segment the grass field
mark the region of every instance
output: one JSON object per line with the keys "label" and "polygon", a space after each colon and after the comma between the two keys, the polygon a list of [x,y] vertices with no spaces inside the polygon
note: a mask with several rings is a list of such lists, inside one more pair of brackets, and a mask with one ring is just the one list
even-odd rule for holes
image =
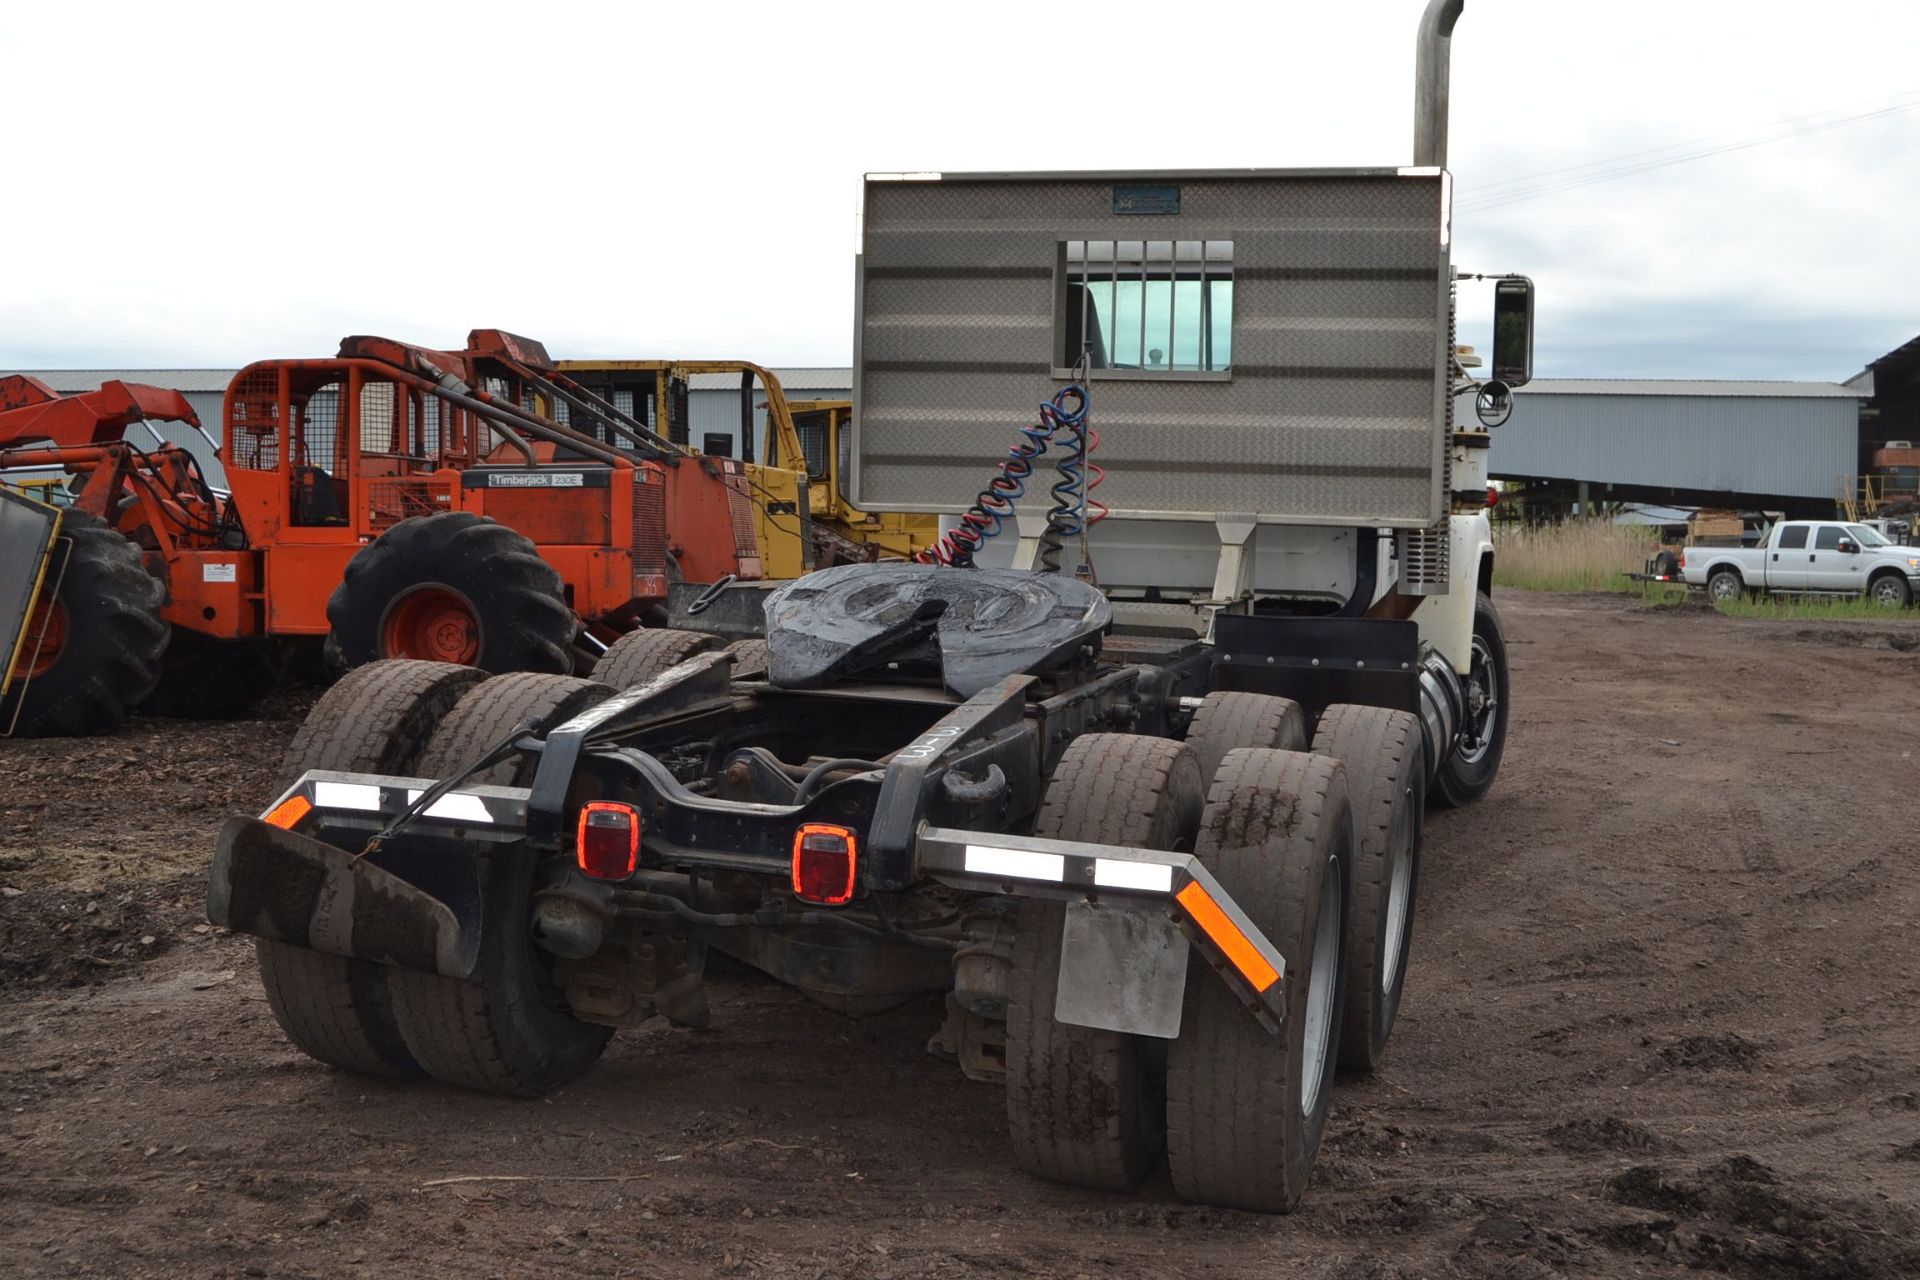
{"label": "grass field", "polygon": [[[1499,586],[1542,591],[1596,591],[1638,594],[1652,603],[1678,603],[1690,597],[1705,598],[1682,587],[1633,581],[1626,575],[1642,571],[1655,546],[1653,531],[1643,526],[1623,526],[1594,521],[1572,521],[1552,526],[1495,528],[1495,583]],[[1801,621],[1884,618],[1901,615],[1864,599],[1789,598],[1770,597],[1718,603],[1715,607],[1728,616]]]}
{"label": "grass field", "polygon": [[1624,575],[1641,571],[1655,547],[1655,532],[1643,526],[1616,525],[1595,520],[1578,520],[1556,525],[1495,527],[1495,584],[1520,589],[1550,591],[1631,591],[1639,588]]}

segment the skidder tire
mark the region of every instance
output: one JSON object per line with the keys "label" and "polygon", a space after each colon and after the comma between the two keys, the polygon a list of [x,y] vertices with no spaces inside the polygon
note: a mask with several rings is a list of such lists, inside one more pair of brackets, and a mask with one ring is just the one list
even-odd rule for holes
{"label": "skidder tire", "polygon": [[[433,728],[466,692],[484,680],[484,673],[471,668],[415,661],[373,663],[355,670],[322,695],[295,736],[284,759],[276,786],[283,790],[309,769],[412,775]],[[405,1046],[394,1017],[386,966],[261,939],[256,945],[262,981],[271,1011],[289,1039],[309,1056],[343,1070],[396,1077],[422,1073]]]}
{"label": "skidder tire", "polygon": [[[20,694],[17,733],[24,737],[90,736],[114,732],[156,686],[170,631],[160,614],[165,597],[165,586],[145,570],[139,549],[101,519],[70,509],[65,515],[47,583],[50,589],[63,550],[68,558],[57,596],[48,603],[56,616],[47,628],[38,671]],[[15,677],[26,675],[34,637],[30,634]],[[12,716],[13,698],[4,702],[0,728]]]}
{"label": "skidder tire", "polygon": [[1423,748],[1419,720],[1408,713],[1379,707],[1340,704],[1329,707],[1315,729],[1313,752],[1343,762],[1353,807],[1355,835],[1347,936],[1348,965],[1338,1064],[1345,1071],[1369,1072],[1381,1065],[1401,1000],[1410,946],[1423,826]]}
{"label": "skidder tire", "polygon": [[[478,965],[471,981],[400,969],[389,971],[398,1024],[412,1057],[434,1078],[459,1087],[525,1097],[548,1094],[582,1075],[599,1058],[612,1032],[574,1018],[545,974],[530,933],[534,864],[524,852],[488,854]],[[552,725],[613,695],[611,687],[592,681],[539,673],[517,673],[491,678],[471,691],[437,729],[420,762],[423,776],[444,777],[468,767],[523,720]],[[475,776],[473,781],[523,785],[530,780],[535,763],[510,758]]]}
{"label": "skidder tire", "polygon": [[381,658],[414,658],[446,661],[494,672],[531,671],[562,673],[572,671],[571,645],[578,621],[564,599],[565,581],[540,555],[534,543],[516,531],[469,512],[446,512],[399,521],[351,558],[326,608],[331,631],[326,654],[335,665],[349,668]]}
{"label": "skidder tire", "polygon": [[1185,739],[1197,752],[1203,778],[1212,779],[1229,749],[1252,747],[1305,751],[1307,743],[1306,724],[1303,709],[1292,699],[1247,692],[1214,692],[1206,695],[1192,717]]}
{"label": "skidder tire", "polygon": [[690,657],[714,648],[719,642],[717,637],[702,632],[668,629],[641,628],[624,634],[595,662],[593,680],[617,690],[631,689],[646,683]]}
{"label": "skidder tire", "polygon": [[1474,618],[1471,667],[1466,683],[1468,706],[1462,737],[1440,764],[1428,793],[1429,803],[1442,808],[1462,808],[1482,798],[1492,786],[1503,758],[1510,702],[1510,680],[1507,651],[1502,623],[1491,599],[1483,591],[1477,595]]}
{"label": "skidder tire", "polygon": [[1353,820],[1344,767],[1331,758],[1265,749],[1230,751],[1213,781],[1195,853],[1287,960],[1285,1021],[1278,1036],[1266,1031],[1212,968],[1196,962],[1189,969],[1180,1036],[1169,1046],[1168,1155],[1175,1190],[1188,1201],[1265,1212],[1290,1212],[1306,1189],[1326,1118],[1335,1060],[1344,958],[1345,906],[1353,844]]}
{"label": "skidder tire", "polygon": [[[1064,904],[1029,900],[1021,906],[1012,958],[1006,1049],[1008,1125],[1014,1156],[1021,1168],[1043,1178],[1096,1188],[1125,1189],[1137,1185],[1153,1169],[1164,1140],[1164,1041],[1060,1023],[1053,1017],[1065,915]],[[1187,745],[1166,739],[1118,734],[1088,734],[1069,745],[1049,783],[1033,830],[1039,836],[1171,850],[1190,849],[1202,808],[1202,782],[1196,757]]]}

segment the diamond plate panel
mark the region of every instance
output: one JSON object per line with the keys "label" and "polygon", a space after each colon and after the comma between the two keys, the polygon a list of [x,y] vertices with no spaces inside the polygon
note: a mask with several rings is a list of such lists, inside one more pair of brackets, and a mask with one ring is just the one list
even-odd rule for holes
{"label": "diamond plate panel", "polygon": [[1233,368],[1225,379],[1095,378],[1092,415],[1108,477],[1099,494],[1118,514],[1148,517],[1248,510],[1275,522],[1427,527],[1443,516],[1449,262],[1441,234],[1447,181],[1437,172],[1337,171],[1152,177],[1182,189],[1178,216],[1115,216],[1111,189],[1139,175],[951,175],[940,181],[869,181],[866,191],[857,342],[854,493],[866,507],[949,512],[964,508],[1037,406],[1064,383],[1054,369],[1061,244],[1070,239],[1233,241]]}

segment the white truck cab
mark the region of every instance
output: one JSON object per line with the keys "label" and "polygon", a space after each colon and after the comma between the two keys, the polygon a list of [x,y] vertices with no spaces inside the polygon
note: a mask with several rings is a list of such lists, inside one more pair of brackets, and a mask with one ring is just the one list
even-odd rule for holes
{"label": "white truck cab", "polygon": [[1682,553],[1682,579],[1691,587],[1704,588],[1711,599],[1722,602],[1767,593],[1867,596],[1887,608],[1907,607],[1920,592],[1920,549],[1898,546],[1870,525],[1836,520],[1790,520],[1774,524],[1755,548],[1685,546]]}

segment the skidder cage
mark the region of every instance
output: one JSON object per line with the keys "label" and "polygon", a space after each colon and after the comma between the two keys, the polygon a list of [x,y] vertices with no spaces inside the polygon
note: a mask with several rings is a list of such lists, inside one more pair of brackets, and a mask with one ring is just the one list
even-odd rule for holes
{"label": "skidder cage", "polygon": [[1260,522],[1426,529],[1444,516],[1450,290],[1448,176],[1439,168],[1307,171],[870,175],[865,184],[857,305],[853,494],[863,507],[924,512],[960,511],[981,487],[983,462],[1003,456],[1015,429],[1070,379],[1091,387],[1100,463],[1110,472],[1099,496],[1119,516],[1210,521],[1219,512],[1252,513]]}

